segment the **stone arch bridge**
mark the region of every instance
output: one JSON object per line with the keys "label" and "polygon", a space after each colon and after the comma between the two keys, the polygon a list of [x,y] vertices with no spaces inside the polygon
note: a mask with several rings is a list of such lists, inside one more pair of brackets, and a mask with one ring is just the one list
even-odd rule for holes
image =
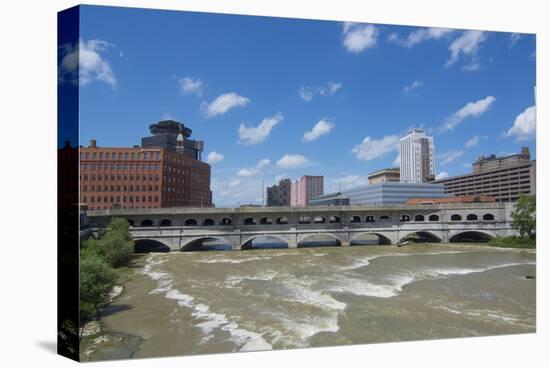
{"label": "stone arch bridge", "polygon": [[377,206],[356,205],[352,206],[280,207],[204,208],[115,209],[88,212],[89,223],[96,231],[107,225],[111,217],[124,217],[130,222],[132,235],[136,243],[146,241],[154,242],[167,247],[173,251],[188,250],[200,248],[205,240],[218,239],[230,244],[232,249],[239,250],[249,247],[254,239],[261,237],[270,237],[286,243],[289,248],[297,248],[314,236],[332,239],[340,246],[352,245],[366,235],[378,237],[380,244],[397,244],[413,234],[432,242],[453,242],[472,235],[477,238],[488,239],[498,236],[508,236],[516,233],[511,227],[513,203],[477,203],[455,204],[448,204]]}

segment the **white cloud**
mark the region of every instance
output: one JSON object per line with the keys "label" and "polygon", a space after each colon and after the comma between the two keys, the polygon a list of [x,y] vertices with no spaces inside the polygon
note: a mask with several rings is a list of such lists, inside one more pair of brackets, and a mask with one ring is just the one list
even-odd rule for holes
{"label": "white cloud", "polygon": [[329,96],[334,94],[340,90],[343,86],[341,82],[334,82],[332,81],[322,86],[302,86],[299,91],[299,94],[302,99],[308,102],[312,100],[316,95],[322,96],[327,95]]}
{"label": "white cloud", "polygon": [[194,94],[201,97],[207,85],[200,79],[195,79],[188,77],[183,78],[178,78],[178,83],[183,94]]}
{"label": "white cloud", "polygon": [[447,172],[443,171],[439,173],[438,173],[435,178],[437,180],[439,180],[447,178],[450,176]]}
{"label": "white cloud", "polygon": [[295,155],[287,154],[277,161],[277,167],[284,169],[288,169],[304,167],[309,165],[310,163],[309,159],[302,155]]}
{"label": "white cloud", "polygon": [[329,121],[323,119],[319,121],[318,121],[311,130],[307,131],[303,136],[303,140],[306,142],[310,142],[315,140],[322,136],[328,134],[334,128],[335,124]]}
{"label": "white cloud", "polygon": [[430,28],[421,28],[416,30],[412,32],[404,39],[400,38],[397,33],[393,33],[388,37],[388,41],[396,43],[406,47],[411,48],[416,45],[424,41],[433,39],[438,40],[448,35],[454,31],[453,29],[443,28],[437,28],[434,27]]}
{"label": "white cloud", "polygon": [[352,151],[358,159],[368,161],[382,156],[390,152],[399,150],[399,136],[395,135],[388,135],[379,140],[373,139],[369,136],[364,139],[361,144],[355,146]]}
{"label": "white cloud", "polygon": [[269,165],[270,161],[269,159],[261,159],[254,167],[250,168],[240,169],[242,170],[238,171],[237,176],[242,177],[248,177],[255,176],[260,173],[263,168],[268,165]]}
{"label": "white cloud", "polygon": [[266,139],[270,134],[272,129],[283,120],[283,115],[279,112],[272,116],[264,118],[260,124],[256,127],[251,126],[247,127],[241,123],[239,127],[239,142],[246,144],[256,144],[260,143]]}
{"label": "white cloud", "polygon": [[487,37],[485,32],[476,30],[470,30],[468,31],[464,31],[461,36],[457,38],[453,41],[449,47],[451,54],[450,59],[446,62],[445,67],[448,67],[454,64],[459,60],[461,56],[475,58],[480,47],[481,43],[485,41]]}
{"label": "white cloud", "polygon": [[478,145],[482,139],[486,139],[489,137],[485,136],[481,136],[476,134],[465,143],[466,148],[470,148]]}
{"label": "white cloud", "polygon": [[536,132],[536,106],[532,105],[534,106],[529,107],[517,116],[512,127],[504,134],[508,137],[515,136],[519,140],[526,140],[534,136]]}
{"label": "white cloud", "polygon": [[63,49],[64,55],[61,61],[60,72],[60,81],[67,81],[84,86],[94,81],[100,81],[109,84],[113,89],[117,87],[117,80],[109,63],[102,55],[107,49],[115,46],[108,42],[95,39],[87,41],[80,38],[78,48],[67,44]]}
{"label": "white cloud", "polygon": [[510,35],[510,39],[509,48],[511,48],[520,40],[521,36],[521,34],[519,33],[511,33]]}
{"label": "white cloud", "polygon": [[465,119],[469,117],[479,117],[491,107],[496,100],[496,98],[492,96],[488,96],[483,99],[474,102],[470,102],[447,118],[444,123],[440,128],[440,131],[444,132],[445,131],[452,130]]}
{"label": "white cloud", "polygon": [[415,80],[409,85],[405,85],[407,86],[403,87],[403,92],[408,95],[410,93],[414,90],[422,86],[423,85],[422,81]]}
{"label": "white cloud", "polygon": [[224,160],[224,156],[223,154],[213,151],[208,154],[206,162],[210,164],[212,164],[220,162]]}
{"label": "white cloud", "polygon": [[359,53],[367,49],[375,46],[377,42],[378,30],[374,25],[368,24],[362,24],[350,22],[345,22],[343,26],[343,32],[344,36],[343,45],[350,52],[355,53]]}
{"label": "white cloud", "polygon": [[393,166],[395,166],[400,167],[401,159],[401,154],[399,153],[393,162]]}
{"label": "white cloud", "polygon": [[228,185],[231,189],[232,188],[239,186],[241,182],[241,180],[237,178],[232,178],[234,179],[231,179]]}
{"label": "white cloud", "polygon": [[241,96],[233,92],[220,95],[215,100],[210,103],[204,102],[202,103],[201,108],[206,114],[208,117],[212,117],[224,114],[231,109],[235,107],[241,107],[245,106],[250,102],[249,98]]}
{"label": "white cloud", "polygon": [[446,165],[451,163],[455,161],[462,156],[466,152],[463,150],[460,150],[456,151],[451,151],[438,155],[437,158],[441,160],[441,165]]}

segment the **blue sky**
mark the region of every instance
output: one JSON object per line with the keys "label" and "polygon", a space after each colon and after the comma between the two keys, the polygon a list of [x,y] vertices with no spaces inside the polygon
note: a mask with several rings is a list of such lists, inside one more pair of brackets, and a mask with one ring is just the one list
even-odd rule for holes
{"label": "blue sky", "polygon": [[140,138],[149,134],[148,125],[164,118],[174,118],[192,129],[194,138],[206,141],[203,159],[211,161],[214,202],[219,207],[262,202],[262,180],[267,187],[282,177],[296,178],[305,174],[325,175],[325,192],[367,183],[367,173],[377,169],[393,166],[398,154],[398,140],[411,127],[423,127],[434,139],[436,154],[436,173],[441,176],[470,173],[473,160],[480,155],[517,153],[526,144],[535,158],[534,92],[536,59],[534,35],[400,26],[120,8],[83,6],[81,12],[80,75],[74,76],[73,48],[67,46],[61,67],[61,82],[80,80],[80,141],[85,144],[94,137],[100,146],[129,146],[140,143]]}

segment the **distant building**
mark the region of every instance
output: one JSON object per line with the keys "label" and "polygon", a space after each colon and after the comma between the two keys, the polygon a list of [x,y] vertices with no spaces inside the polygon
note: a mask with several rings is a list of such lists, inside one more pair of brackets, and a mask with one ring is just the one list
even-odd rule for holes
{"label": "distant building", "polygon": [[322,206],[320,205],[327,206],[345,206],[350,205],[350,201],[348,197],[344,196],[341,192],[333,193],[314,197],[308,201],[308,206]]}
{"label": "distant building", "polygon": [[434,204],[457,203],[465,203],[488,202],[495,202],[496,200],[495,198],[490,196],[484,195],[470,195],[468,196],[455,197],[439,198],[417,198],[409,199],[405,204],[412,205],[427,205]]}
{"label": "distant building", "polygon": [[530,153],[528,147],[523,147],[520,153],[507,156],[503,157],[497,157],[493,154],[488,157],[481,156],[472,164],[474,173],[484,172],[502,168],[513,167],[522,164],[530,163]]}
{"label": "distant building", "polygon": [[508,202],[517,200],[520,193],[529,194],[536,194],[536,162],[530,160],[530,154],[528,148],[522,148],[522,153],[498,158],[493,155],[489,157],[480,157],[473,165],[473,173],[442,179],[434,182],[445,186],[445,192],[456,196],[479,195],[486,195],[494,197],[498,202]]}
{"label": "distant building", "polygon": [[200,207],[212,207],[212,193],[210,189],[210,165],[199,160],[202,142],[192,148],[188,143],[194,141],[186,139],[190,136],[191,130],[174,121],[162,121],[151,126],[151,130],[159,140],[143,138],[144,147],[98,147],[95,140],[91,140],[89,147],[79,147],[80,173],[80,202],[87,204],[89,210],[117,208],[156,208],[185,206]]}
{"label": "distant building", "polygon": [[385,168],[387,169],[382,169],[368,174],[368,184],[374,184],[386,182],[400,182],[400,168]]}
{"label": "distant building", "polygon": [[147,148],[160,148],[171,151],[174,151],[180,154],[197,160],[201,160],[201,154],[204,149],[204,142],[189,139],[193,131],[182,123],[172,120],[164,120],[149,126],[152,136],[142,138],[142,147]]}
{"label": "distant building", "polygon": [[290,202],[291,190],[292,183],[290,179],[281,179],[278,184],[272,186],[267,188],[267,201],[266,205],[269,207],[282,206],[290,206]]}
{"label": "distant building", "polygon": [[348,205],[401,205],[406,203],[409,199],[416,198],[443,198],[448,196],[445,192],[443,185],[439,185],[427,183],[420,184],[396,182],[387,182],[383,183],[361,186],[338,193],[329,194],[311,199],[309,205],[337,205],[324,203],[331,200],[336,200],[339,195],[348,201]]}
{"label": "distant building", "polygon": [[311,198],[325,194],[324,193],[324,176],[302,176],[301,178],[292,183],[291,188],[290,206],[295,207],[303,207],[308,205],[308,202]]}
{"label": "distant building", "polygon": [[407,183],[420,183],[433,181],[435,176],[435,156],[433,138],[426,135],[422,129],[411,129],[406,136],[400,139],[400,181]]}

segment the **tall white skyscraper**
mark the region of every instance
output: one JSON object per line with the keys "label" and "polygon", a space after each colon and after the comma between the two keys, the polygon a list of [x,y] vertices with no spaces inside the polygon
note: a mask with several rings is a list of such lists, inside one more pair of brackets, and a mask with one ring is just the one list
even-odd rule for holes
{"label": "tall white skyscraper", "polygon": [[401,182],[420,183],[434,180],[435,174],[435,157],[433,137],[427,136],[422,129],[411,129],[406,136],[400,139],[400,154],[401,158],[400,165],[400,178]]}

